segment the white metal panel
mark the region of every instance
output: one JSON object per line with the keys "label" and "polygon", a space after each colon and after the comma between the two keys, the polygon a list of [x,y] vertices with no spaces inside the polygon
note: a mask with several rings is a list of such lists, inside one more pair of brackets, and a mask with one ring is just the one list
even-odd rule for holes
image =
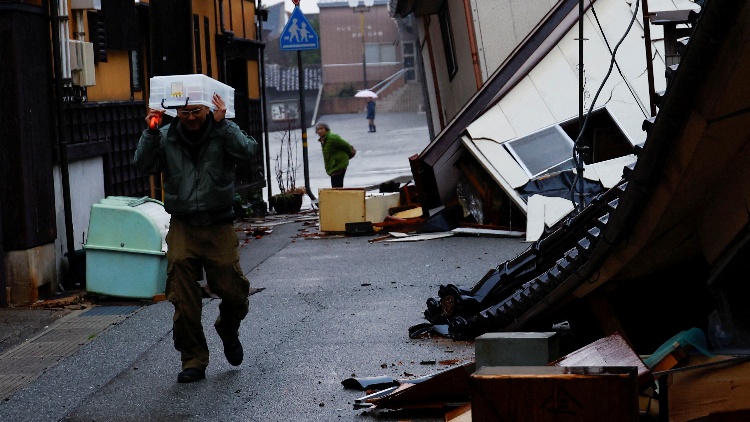
{"label": "white metal panel", "polygon": [[633,154],[584,166],[584,178],[591,180],[600,181],[604,187],[608,189],[616,185],[622,178],[624,167],[636,162],[637,158]]}
{"label": "white metal panel", "polygon": [[523,186],[528,183],[530,179],[523,167],[518,163],[502,144],[495,142],[484,140],[474,140],[475,147],[481,152],[483,157],[487,159],[498,173],[502,175],[503,179],[507,181],[513,189]]}
{"label": "white metal panel", "polygon": [[690,9],[695,10],[699,10],[701,7],[692,2],[694,1],[686,0],[648,0],[649,8],[649,12],[653,12],[669,10],[686,10]]}
{"label": "white metal panel", "polygon": [[471,137],[475,139],[482,138],[488,138],[500,142],[517,137],[517,135],[501,108],[497,107],[493,107],[482,115],[468,126],[467,130]]}
{"label": "white metal panel", "polygon": [[544,206],[543,197],[540,195],[532,195],[528,200],[526,233],[526,242],[533,242],[539,239],[543,233],[545,225],[544,218]]}
{"label": "white metal panel", "polygon": [[523,136],[544,127],[552,125],[556,122],[555,118],[547,107],[544,100],[529,77],[522,79],[516,87],[512,90],[499,102],[499,106],[507,117],[518,136]]}
{"label": "white metal panel", "polygon": [[515,48],[530,32],[558,1],[551,0],[514,0],[492,1],[472,0],[472,10],[479,53],[483,74],[483,81],[487,79],[502,63]]}
{"label": "white metal panel", "polygon": [[527,224],[526,233],[526,241],[532,242],[538,240],[544,231],[544,227],[551,227],[571,212],[574,208],[573,202],[564,198],[554,197],[547,197],[540,195],[532,195],[528,200]]}
{"label": "white metal panel", "polygon": [[[509,140],[511,136],[521,136],[576,115],[578,111],[578,79],[577,74],[579,45],[577,40],[578,32],[577,25],[565,35],[558,46],[552,50],[544,59],[489,112],[489,118],[481,117],[469,126],[469,132],[474,136],[490,137],[499,141]],[[622,114],[623,128],[634,143],[642,142],[643,136],[640,126],[645,117],[637,102],[648,105],[648,86],[645,77],[645,56],[641,32],[635,25],[618,51],[618,62],[638,98],[634,98],[617,70],[613,69],[608,80],[597,101],[596,107],[608,102],[613,104],[613,114],[618,115]],[[590,106],[594,96],[609,69],[610,53],[592,20],[588,19],[584,25],[585,36],[588,40],[584,49],[584,64],[586,72],[586,108]],[[612,48],[626,30],[630,15],[629,7],[618,0],[598,1],[597,13]],[[495,120],[502,115],[494,111],[495,107],[501,107],[503,120]],[[506,124],[510,124],[512,130],[507,130]],[[509,136],[505,139],[497,134]]]}
{"label": "white metal panel", "polygon": [[555,47],[530,73],[529,76],[534,86],[539,93],[550,112],[554,121],[558,122],[577,114],[578,104],[578,76],[577,71],[569,66],[561,50]]}
{"label": "white metal panel", "polygon": [[512,24],[508,24],[512,16],[510,3],[505,1],[488,1],[472,0],[472,9],[479,56],[483,73],[482,78],[484,82],[498,68],[503,61],[513,50],[520,40],[516,39]]}

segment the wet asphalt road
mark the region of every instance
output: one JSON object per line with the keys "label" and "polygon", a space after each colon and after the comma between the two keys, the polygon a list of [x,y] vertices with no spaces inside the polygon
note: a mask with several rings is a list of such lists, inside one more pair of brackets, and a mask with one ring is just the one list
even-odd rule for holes
{"label": "wet asphalt road", "polygon": [[[118,325],[113,327],[0,405],[0,419],[11,421],[268,421],[403,420],[404,414],[355,410],[352,403],[365,393],[343,388],[340,382],[351,376],[387,375],[398,379],[423,376],[448,368],[448,366],[422,365],[422,361],[456,360],[456,366],[473,360],[473,343],[439,338],[410,340],[407,328],[422,321],[425,299],[436,294],[439,283],[473,284],[491,268],[527,247],[517,239],[455,237],[409,243],[368,243],[368,237],[320,239],[292,238],[303,225],[299,222],[277,227],[273,234],[252,241],[243,248],[243,266],[253,286],[265,289],[250,298],[251,311],[241,329],[240,337],[245,346],[245,363],[235,368],[225,362],[212,323],[218,313],[218,300],[205,299],[204,322],[212,357],[206,380],[192,384],[176,384],[176,376],[180,369],[178,353],[173,349],[170,329],[172,309],[168,301],[145,306]],[[439,421],[442,416],[427,412],[408,415],[411,420]]]}
{"label": "wet asphalt road", "polygon": [[[178,384],[179,356],[172,346],[171,329],[172,306],[167,301],[143,306],[121,323],[99,334],[96,338],[0,405],[0,421],[330,421],[404,420],[443,421],[442,413],[426,412],[408,413],[354,410],[353,401],[366,393],[343,388],[341,381],[352,376],[386,375],[399,379],[421,377],[453,366],[425,365],[423,361],[453,360],[456,366],[473,360],[473,343],[440,338],[408,339],[408,327],[422,322],[426,299],[436,295],[438,286],[447,282],[470,287],[490,269],[523,251],[528,245],[519,239],[456,237],[405,243],[368,242],[372,237],[305,238],[297,235],[317,230],[299,220],[276,226],[272,234],[248,242],[241,250],[242,264],[253,287],[264,289],[250,297],[250,313],[241,327],[240,337],[245,347],[245,362],[234,368],[224,360],[220,342],[211,325],[218,312],[218,300],[204,299],[204,325],[212,353],[206,380],[191,384]],[[390,158],[375,146],[378,138],[370,138],[372,143],[356,140],[362,175],[352,169],[350,181],[387,180],[404,169],[408,174],[408,163],[399,162],[424,146],[404,146],[404,138],[381,138],[383,148],[400,151]],[[345,133],[346,122],[328,122]],[[368,176],[369,168],[379,168],[385,173]],[[406,136],[414,136],[406,126]]]}

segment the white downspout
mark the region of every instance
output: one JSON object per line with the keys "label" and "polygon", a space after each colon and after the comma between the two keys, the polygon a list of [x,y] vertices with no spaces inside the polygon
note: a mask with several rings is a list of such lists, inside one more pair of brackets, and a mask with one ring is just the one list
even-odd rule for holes
{"label": "white downspout", "polygon": [[[61,69],[61,73],[63,81],[69,81],[71,78],[70,57],[69,34],[69,25],[68,0],[58,0],[59,32],[59,38],[61,57],[60,63]],[[82,18],[79,21],[82,26]]]}

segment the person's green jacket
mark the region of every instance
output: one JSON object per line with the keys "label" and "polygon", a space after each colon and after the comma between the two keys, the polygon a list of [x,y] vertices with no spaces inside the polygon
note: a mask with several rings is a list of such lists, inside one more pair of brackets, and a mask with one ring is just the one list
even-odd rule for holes
{"label": "person's green jacket", "polygon": [[329,176],[335,173],[347,169],[349,162],[349,156],[352,146],[338,135],[331,132],[328,132],[324,139],[321,141],[325,170]]}
{"label": "person's green jacket", "polygon": [[157,174],[163,171],[164,207],[169,214],[188,215],[200,212],[211,212],[231,208],[235,195],[235,164],[249,161],[254,155],[258,147],[256,141],[247,135],[233,122],[225,119],[217,123],[213,121],[213,115],[208,115],[209,124],[200,143],[200,148],[194,160],[185,143],[179,139],[176,131],[177,121],[163,127],[159,131],[145,130],[141,136],[134,158],[136,168],[146,174]]}

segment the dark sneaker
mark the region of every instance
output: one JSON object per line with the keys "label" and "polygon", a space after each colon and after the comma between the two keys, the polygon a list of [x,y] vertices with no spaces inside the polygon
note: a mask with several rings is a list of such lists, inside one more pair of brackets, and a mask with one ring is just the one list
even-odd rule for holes
{"label": "dark sneaker", "polygon": [[196,368],[187,368],[180,372],[177,379],[179,383],[190,383],[198,381],[205,379],[205,370]]}
{"label": "dark sneaker", "polygon": [[238,366],[242,363],[244,355],[242,346],[240,342],[238,337],[234,337],[234,338],[227,341],[223,341],[224,349],[224,353],[227,360],[232,366]]}

